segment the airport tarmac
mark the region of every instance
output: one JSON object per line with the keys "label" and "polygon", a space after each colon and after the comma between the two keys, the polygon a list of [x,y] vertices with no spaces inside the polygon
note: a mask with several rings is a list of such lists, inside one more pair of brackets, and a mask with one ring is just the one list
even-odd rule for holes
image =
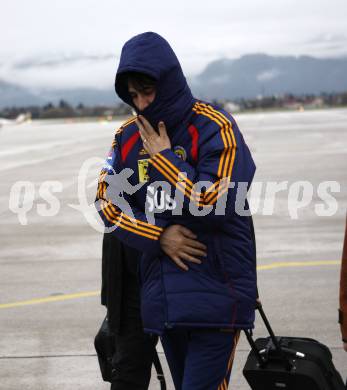
{"label": "airport tarmac", "polygon": [[[119,123],[113,122],[34,121],[16,126],[4,127],[0,130],[0,302],[0,390],[107,390],[109,386],[102,382],[93,346],[93,339],[105,314],[99,295],[100,284],[102,227],[93,209],[97,176]],[[343,351],[337,321],[339,270],[347,202],[347,108],[316,111],[240,114],[235,117],[253,153],[257,168],[252,196],[258,251],[258,283],[262,302],[277,335],[315,337],[330,347],[336,366],[345,379],[347,375],[347,354]],[[242,335],[237,351],[230,389],[239,390],[250,389],[241,375],[250,348]],[[272,208],[269,182],[282,182],[283,190],[277,194]],[[164,368],[169,390],[174,389],[160,345],[158,349]],[[267,333],[258,317],[254,336],[262,336]],[[153,374],[150,390],[160,389],[157,379]],[[324,197],[324,186],[330,190],[331,198]],[[48,199],[50,188],[57,200]],[[319,217],[318,213],[332,214]]]}

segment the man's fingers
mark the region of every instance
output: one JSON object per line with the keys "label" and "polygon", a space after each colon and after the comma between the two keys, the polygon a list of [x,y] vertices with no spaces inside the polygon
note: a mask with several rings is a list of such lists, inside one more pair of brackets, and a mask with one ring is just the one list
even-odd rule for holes
{"label": "man's fingers", "polygon": [[146,152],[150,154],[151,151],[150,146],[149,140],[149,136],[146,132],[143,126],[137,118],[136,121],[135,121],[139,129],[139,131],[143,144],[143,146],[146,151]]}
{"label": "man's fingers", "polygon": [[186,238],[185,241],[185,245],[190,247],[200,249],[204,251],[204,253],[207,249],[206,245],[196,240],[188,238]]}
{"label": "man's fingers", "polygon": [[207,256],[207,252],[203,250],[194,248],[188,246],[183,248],[185,252],[191,254],[189,255],[193,255],[205,257]]}
{"label": "man's fingers", "polygon": [[140,115],[138,117],[142,124],[145,131],[147,135],[151,135],[156,134],[155,130],[153,128],[146,118],[144,116]]}
{"label": "man's fingers", "polygon": [[192,231],[187,228],[183,226],[181,226],[180,229],[181,233],[186,237],[193,239],[195,239],[197,237]]}
{"label": "man's fingers", "polygon": [[165,126],[164,122],[160,121],[158,126],[159,128],[159,134],[162,138],[163,137],[167,136],[166,126]]}
{"label": "man's fingers", "polygon": [[145,132],[144,127],[142,123],[139,118],[138,116],[135,120],[135,122],[138,127],[140,131]]}
{"label": "man's fingers", "polygon": [[138,118],[135,121],[136,125],[138,126],[140,135],[143,141],[144,141],[148,138],[148,134],[147,134],[145,129],[143,125]]}
{"label": "man's fingers", "polygon": [[201,260],[195,257],[183,252],[183,253],[180,254],[180,257],[183,258],[183,259],[196,264],[201,264]]}
{"label": "man's fingers", "polygon": [[188,271],[189,270],[188,266],[183,263],[180,259],[179,257],[175,256],[176,257],[172,257],[172,259],[178,267],[186,271]]}
{"label": "man's fingers", "polygon": [[146,152],[151,155],[151,149],[147,143],[143,142],[143,146]]}

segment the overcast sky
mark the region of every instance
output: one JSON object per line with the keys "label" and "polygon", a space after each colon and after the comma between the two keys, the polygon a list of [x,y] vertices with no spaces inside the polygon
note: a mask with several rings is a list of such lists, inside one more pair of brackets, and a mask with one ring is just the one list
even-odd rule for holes
{"label": "overcast sky", "polygon": [[74,87],[79,86],[103,88],[112,85],[122,45],[132,36],[145,31],[156,31],[169,41],[181,61],[185,73],[190,76],[199,73],[210,61],[224,57],[236,58],[244,54],[261,52],[276,55],[299,55],[306,54],[318,57],[332,57],[347,56],[347,0],[222,0],[218,1],[175,0],[171,1],[141,0],[123,1],[109,0],[0,0],[0,79],[31,87]]}

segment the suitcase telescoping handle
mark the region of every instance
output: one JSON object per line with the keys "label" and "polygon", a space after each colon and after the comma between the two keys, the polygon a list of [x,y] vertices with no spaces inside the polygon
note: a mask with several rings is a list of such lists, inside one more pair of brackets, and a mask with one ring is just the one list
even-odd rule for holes
{"label": "suitcase telescoping handle", "polygon": [[[270,338],[279,358],[283,361],[287,369],[290,370],[292,367],[292,365],[287,357],[289,355],[301,358],[305,357],[305,355],[299,352],[294,351],[287,348],[281,347],[279,342],[275,335],[265,314],[263,310],[261,302],[257,299],[256,305],[256,310],[258,310],[261,316],[270,335]],[[264,355],[264,352],[269,352],[268,348],[264,351],[259,351],[253,339],[251,330],[244,330],[248,341],[261,367],[265,366],[268,360],[268,353]],[[252,217],[251,214],[249,218],[250,230],[251,236],[254,248],[254,260],[256,265],[257,260],[256,255],[256,246],[255,231]],[[259,297],[258,288],[256,288],[257,292],[257,298]]]}
{"label": "suitcase telescoping handle", "polygon": [[157,378],[159,381],[161,390],[166,390],[166,383],[164,373],[161,364],[156,348],[154,352],[153,363],[157,372]]}
{"label": "suitcase telescoping handle", "polygon": [[266,327],[267,331],[268,331],[272,341],[276,349],[276,350],[280,351],[281,349],[281,347],[274,333],[268,320],[262,307],[262,305],[260,301],[258,299],[256,305],[256,310],[258,310]]}
{"label": "suitcase telescoping handle", "polygon": [[[284,364],[287,370],[292,370],[292,365],[289,359],[288,360],[288,355],[292,355],[298,357],[305,357],[301,356],[300,352],[296,352],[287,348],[283,348],[276,337],[266,316],[261,304],[258,299],[256,305],[256,310],[258,310],[266,327],[273,345],[278,357]],[[259,351],[253,339],[251,330],[244,330],[248,341],[257,359],[260,366],[263,367],[267,364],[268,358],[268,354],[263,353],[269,351],[267,350]]]}
{"label": "suitcase telescoping handle", "polygon": [[257,300],[256,308],[259,312],[262,318],[269,333],[274,346],[277,351],[281,351],[286,353],[288,355],[292,355],[293,357],[300,358],[304,358],[305,354],[282,346],[280,345],[279,338],[275,336],[275,335],[268,320],[262,307],[261,301]]}

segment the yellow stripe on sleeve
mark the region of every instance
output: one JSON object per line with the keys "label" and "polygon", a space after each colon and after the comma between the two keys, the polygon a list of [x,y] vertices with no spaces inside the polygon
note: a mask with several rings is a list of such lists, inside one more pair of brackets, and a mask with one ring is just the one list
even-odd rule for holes
{"label": "yellow stripe on sleeve", "polygon": [[186,182],[180,181],[178,180],[177,176],[175,176],[173,172],[167,170],[165,166],[163,168],[163,166],[162,162],[157,159],[151,159],[150,161],[153,166],[165,177],[177,188],[186,196],[190,199],[191,193],[187,188],[186,190]]}
{"label": "yellow stripe on sleeve", "polygon": [[[214,116],[214,117],[218,117],[218,122],[216,119],[215,121],[221,128],[221,136],[226,150],[222,152],[224,153],[225,151],[227,160],[225,164],[223,164],[224,168],[222,173],[221,169],[222,165],[220,164],[217,175],[220,177],[231,176],[232,168],[234,160],[232,154],[235,154],[236,148],[236,142],[234,134],[232,129],[232,125],[229,119],[225,117],[225,115],[220,112],[216,110],[211,106],[203,103],[196,103],[195,107],[198,107],[200,113],[207,116],[211,118],[207,113]],[[231,164],[228,169],[229,163],[231,157]]]}
{"label": "yellow stripe on sleeve", "polygon": [[150,232],[156,235],[160,235],[163,230],[163,229],[154,225],[147,223],[141,221],[130,217],[123,212],[119,212],[114,206],[111,202],[108,202],[108,206],[109,206],[115,218],[120,217],[125,220],[123,222],[129,225],[129,223],[133,225],[137,226],[138,229]]}
{"label": "yellow stripe on sleeve", "polygon": [[[218,169],[217,175],[221,178],[229,177],[231,179],[233,169],[235,161],[237,144],[230,120],[225,117],[225,115],[216,110],[212,106],[202,103],[196,103],[193,110],[198,113],[207,116],[211,119],[218,117],[218,120],[214,121],[221,126],[221,136],[225,148],[222,153]],[[224,181],[223,186],[219,185],[220,180],[219,180],[208,188],[205,193],[204,204],[212,204],[228,190],[229,181]],[[222,126],[219,124],[222,123]]]}
{"label": "yellow stripe on sleeve", "polygon": [[217,175],[219,179],[203,192],[195,191],[193,182],[188,178],[173,164],[169,160],[159,153],[152,157],[149,161],[164,177],[187,197],[195,202],[199,206],[203,207],[209,205],[213,205],[224,193],[228,191],[229,186],[235,161],[236,151],[236,142],[231,123],[226,116],[209,105],[197,102],[193,107],[193,111],[207,117],[216,123],[220,128],[220,134],[224,148],[221,154],[218,167]]}
{"label": "yellow stripe on sleeve", "polygon": [[102,201],[102,205],[101,210],[109,222],[126,230],[134,233],[141,236],[155,240],[159,240],[160,233],[152,230],[143,228],[135,225],[136,224],[131,224],[127,221],[123,221],[124,214],[120,213],[115,215],[109,207],[110,203]]}
{"label": "yellow stripe on sleeve", "polygon": [[196,104],[193,109],[197,114],[201,114],[207,117],[219,125],[221,129],[221,137],[225,148],[222,153],[219,164],[217,174],[218,178],[222,176],[222,170],[224,165],[226,154],[226,141],[223,130],[224,126],[223,122],[220,121],[219,117],[212,112],[213,113],[206,111],[206,107],[200,106]]}

